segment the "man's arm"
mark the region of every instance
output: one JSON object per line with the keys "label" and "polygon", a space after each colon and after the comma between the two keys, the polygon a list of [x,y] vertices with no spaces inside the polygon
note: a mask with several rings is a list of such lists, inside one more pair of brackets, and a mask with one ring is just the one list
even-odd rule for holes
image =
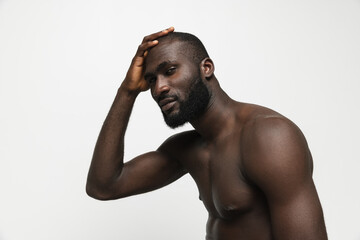
{"label": "man's arm", "polygon": [[185,173],[178,162],[166,153],[167,143],[165,143],[156,151],[144,154],[124,164],[123,160],[124,150],[124,137],[129,119],[136,97],[140,92],[148,90],[149,87],[143,76],[144,71],[143,67],[145,58],[149,49],[159,43],[156,39],[173,31],[173,27],[168,29],[151,35],[144,38],[133,59],[125,79],[118,90],[117,94],[99,135],[94,152],[88,175],[86,190],[89,196],[103,200],[119,198],[152,190],[165,185],[175,180]]}
{"label": "man's arm", "polygon": [[248,148],[246,151],[245,168],[246,174],[250,181],[257,185],[265,195],[269,208],[273,235],[275,240],[326,240],[327,238],[322,209],[312,177],[312,171],[313,167],[312,158],[305,139],[300,130],[295,125],[285,118],[277,117],[270,117],[268,118],[258,119],[249,127],[253,129],[246,134],[246,145]]}

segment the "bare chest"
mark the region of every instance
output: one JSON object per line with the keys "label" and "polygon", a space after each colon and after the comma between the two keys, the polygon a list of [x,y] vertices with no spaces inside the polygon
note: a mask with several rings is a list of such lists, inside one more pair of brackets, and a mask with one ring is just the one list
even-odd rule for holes
{"label": "bare chest", "polygon": [[187,168],[197,185],[199,192],[199,197],[203,202],[206,208],[211,215],[224,219],[231,219],[247,212],[252,209],[258,195],[257,191],[247,183],[242,173],[241,158],[241,150],[236,143],[232,142],[228,143],[224,142],[214,146],[202,148],[192,154],[185,163]]}

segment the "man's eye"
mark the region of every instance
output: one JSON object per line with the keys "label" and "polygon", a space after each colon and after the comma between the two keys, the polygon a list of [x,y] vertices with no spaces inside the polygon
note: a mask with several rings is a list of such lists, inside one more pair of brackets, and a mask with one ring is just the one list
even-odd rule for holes
{"label": "man's eye", "polygon": [[175,67],[172,67],[170,68],[166,71],[167,76],[168,75],[170,75],[174,73],[176,69]]}

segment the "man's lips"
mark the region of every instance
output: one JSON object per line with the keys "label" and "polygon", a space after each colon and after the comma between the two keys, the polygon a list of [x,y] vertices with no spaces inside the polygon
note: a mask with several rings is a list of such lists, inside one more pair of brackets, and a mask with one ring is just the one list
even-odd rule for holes
{"label": "man's lips", "polygon": [[168,110],[175,104],[176,100],[175,98],[169,97],[170,98],[165,98],[159,101],[158,103],[160,107],[163,110],[161,111],[166,111]]}

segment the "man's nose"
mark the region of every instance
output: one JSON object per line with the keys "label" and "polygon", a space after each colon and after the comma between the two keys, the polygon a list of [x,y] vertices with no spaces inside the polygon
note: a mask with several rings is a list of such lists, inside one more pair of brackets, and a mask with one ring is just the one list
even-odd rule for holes
{"label": "man's nose", "polygon": [[161,76],[160,75],[156,81],[153,91],[153,94],[156,99],[161,96],[161,95],[166,93],[169,92],[170,88],[169,89],[168,81],[163,77]]}

